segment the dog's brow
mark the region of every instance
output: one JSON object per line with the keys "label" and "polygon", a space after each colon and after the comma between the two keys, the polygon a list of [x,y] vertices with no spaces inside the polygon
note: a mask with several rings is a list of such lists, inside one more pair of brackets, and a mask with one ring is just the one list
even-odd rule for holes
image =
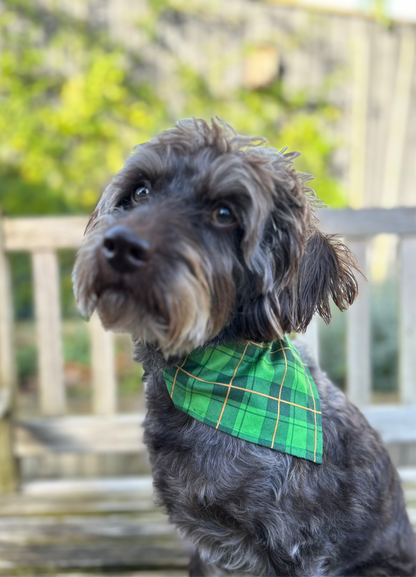
{"label": "dog's brow", "polygon": [[171,174],[174,167],[172,156],[166,148],[160,146],[150,145],[143,145],[137,149],[135,153],[130,157],[121,173],[125,172],[132,179],[141,175],[151,181]]}

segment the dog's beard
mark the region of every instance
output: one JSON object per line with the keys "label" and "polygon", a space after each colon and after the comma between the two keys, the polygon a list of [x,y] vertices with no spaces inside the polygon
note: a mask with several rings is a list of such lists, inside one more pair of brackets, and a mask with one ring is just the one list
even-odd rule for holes
{"label": "dog's beard", "polygon": [[[77,257],[73,275],[74,289],[80,311],[84,317],[89,318],[96,309],[105,330],[128,333],[136,340],[157,346],[166,357],[175,356],[187,353],[214,337],[225,322],[227,318],[219,318],[218,310],[212,310],[212,272],[195,247],[184,242],[180,249],[181,258],[169,263],[163,264],[149,276],[146,271],[135,273],[134,280],[124,275],[115,275],[102,260],[100,254],[104,233],[118,219],[112,215],[100,220],[84,240]],[[223,310],[222,315],[226,317],[227,313]]]}
{"label": "dog's beard", "polygon": [[117,288],[110,287],[104,290],[97,300],[97,311],[104,327],[115,332],[125,332],[131,334],[133,340],[153,344],[160,348],[167,357],[186,353],[202,344],[211,337],[213,326],[210,314],[210,296],[208,292],[185,266],[181,266],[177,272],[168,292],[163,295],[163,299],[158,299],[158,290],[153,286],[150,304],[147,295],[143,295],[142,299]]}

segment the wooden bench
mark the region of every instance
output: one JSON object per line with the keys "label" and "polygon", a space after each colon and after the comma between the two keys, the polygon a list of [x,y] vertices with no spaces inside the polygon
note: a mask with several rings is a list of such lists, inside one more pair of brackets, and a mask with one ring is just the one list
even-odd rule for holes
{"label": "wooden bench", "polygon": [[[128,452],[144,451],[140,427],[143,418],[142,414],[117,414],[113,335],[103,331],[97,317],[93,317],[89,324],[91,346],[93,415],[74,417],[66,416],[66,398],[64,385],[59,284],[58,249],[77,249],[82,239],[87,217],[34,218],[0,219],[0,492],[15,491],[19,486],[15,460],[27,456],[38,455],[48,451],[61,453]],[[21,421],[14,413],[16,386],[15,354],[13,348],[13,311],[8,254],[14,251],[30,251],[32,261],[38,347],[40,409],[44,418]]]}
{"label": "wooden bench", "polygon": [[[114,350],[113,335],[104,332],[96,317],[89,322],[92,374],[92,415],[68,416],[64,383],[57,250],[78,248],[87,219],[83,217],[39,218],[0,218],[0,493],[0,575],[31,575],[42,571],[59,575],[73,570],[80,577],[82,571],[103,575],[107,571],[138,577],[184,576],[190,549],[176,534],[161,511],[153,506],[151,477],[78,480],[35,481],[21,485],[19,473],[19,460],[29,456],[71,453],[136,453],[144,451],[140,426],[144,414],[123,414],[117,412]],[[382,434],[388,444],[416,442],[416,298],[416,209],[320,211],[320,216],[324,230],[344,234],[365,273],[369,267],[369,247],[372,237],[380,233],[399,234],[400,321],[399,332],[400,404],[393,406],[370,406],[371,396],[369,301],[369,286],[360,279],[360,296],[348,313],[347,363],[348,369],[347,387],[350,398],[363,409],[371,422]],[[8,256],[13,251],[29,251],[32,259],[38,348],[40,419],[22,419],[16,410],[16,377],[13,338],[14,322]],[[416,469],[402,472],[412,522],[416,523]],[[305,336],[308,347],[317,352],[317,324],[315,320]]]}
{"label": "wooden bench", "polygon": [[[63,369],[58,259],[57,250],[78,248],[87,222],[87,217],[46,217],[42,218],[1,218],[0,224],[0,492],[16,491],[19,484],[16,462],[22,457],[50,452],[63,453],[144,452],[141,434],[142,414],[117,414],[113,335],[103,331],[96,316],[89,323],[92,356],[92,415],[67,416]],[[325,231],[343,234],[366,275],[369,270],[369,244],[374,235],[385,233],[399,235],[398,275],[400,280],[399,343],[400,405],[395,407],[370,407],[371,394],[369,286],[360,278],[360,295],[347,314],[347,393],[353,402],[366,410],[368,418],[383,434],[388,442],[416,441],[416,372],[416,208],[395,208],[397,209],[321,210],[318,215]],[[42,418],[21,420],[14,410],[16,391],[15,353],[13,347],[13,311],[8,254],[14,251],[28,251],[32,259],[38,348],[39,390]],[[309,345],[316,350],[316,326],[312,326],[306,336]]]}
{"label": "wooden bench", "polygon": [[[61,340],[61,319],[57,249],[77,249],[83,236],[87,217],[46,217],[42,218],[0,218],[0,492],[16,491],[19,484],[16,462],[19,458],[48,452],[65,453],[136,452],[144,450],[141,435],[142,414],[117,414],[113,335],[103,331],[97,318],[93,317],[89,325],[92,355],[93,412],[86,416],[67,416]],[[412,426],[416,419],[416,288],[416,208],[395,208],[397,209],[321,210],[318,215],[325,231],[341,233],[357,257],[363,272],[369,274],[369,243],[377,233],[399,234],[398,274],[400,279],[399,343],[400,405],[395,407],[370,407],[371,397],[369,287],[364,280],[360,279],[360,295],[347,314],[347,393],[352,401],[365,409],[369,419],[383,434],[388,441],[416,441],[416,429]],[[8,256],[13,251],[28,251],[32,259],[38,347],[39,390],[42,419],[21,419],[14,412],[16,389],[15,354],[13,347],[13,311]],[[309,345],[316,350],[316,327],[312,326],[306,337]]]}

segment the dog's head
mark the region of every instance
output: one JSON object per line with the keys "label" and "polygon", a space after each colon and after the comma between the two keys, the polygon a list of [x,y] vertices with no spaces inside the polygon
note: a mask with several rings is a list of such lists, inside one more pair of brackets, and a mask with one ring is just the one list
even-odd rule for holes
{"label": "dog's head", "polygon": [[155,345],[167,356],[186,353],[212,339],[227,327],[233,327],[233,334],[257,341],[273,341],[285,333],[304,331],[316,311],[328,322],[330,318],[329,296],[341,310],[352,303],[357,294],[357,284],[352,271],[357,266],[350,252],[338,239],[319,232],[312,212],[317,199],[305,183],[312,177],[296,173],[291,164],[297,153],[286,154],[265,146],[265,139],[240,136],[228,124],[214,119],[210,127],[204,120],[190,119],[178,122],[176,126],[137,148],[104,192],[90,220],[85,238],[78,254],[73,276],[75,291],[81,313],[88,318],[96,308],[105,328],[130,333],[134,339]]}

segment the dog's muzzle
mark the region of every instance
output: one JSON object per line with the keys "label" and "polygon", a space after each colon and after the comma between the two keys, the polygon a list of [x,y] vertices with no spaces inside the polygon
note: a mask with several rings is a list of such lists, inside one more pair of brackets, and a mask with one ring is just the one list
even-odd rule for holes
{"label": "dog's muzzle", "polygon": [[137,236],[125,227],[120,225],[113,227],[105,234],[102,249],[103,254],[106,260],[111,266],[115,270],[120,273],[126,274],[135,272],[149,261],[152,255],[152,250],[149,242]]}

